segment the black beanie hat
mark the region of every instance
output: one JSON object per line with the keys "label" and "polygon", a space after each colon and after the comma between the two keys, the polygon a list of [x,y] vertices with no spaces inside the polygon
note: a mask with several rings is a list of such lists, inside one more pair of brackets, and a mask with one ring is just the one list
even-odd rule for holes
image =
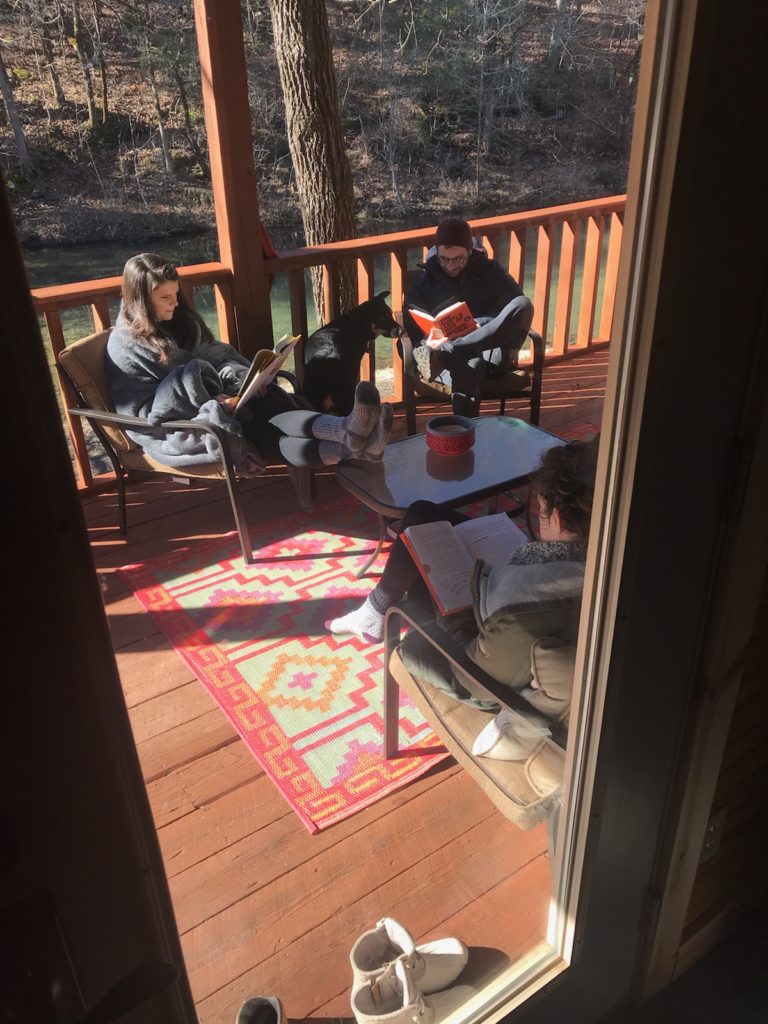
{"label": "black beanie hat", "polygon": [[459,218],[448,218],[440,223],[437,228],[434,244],[438,246],[445,246],[449,247],[458,246],[471,250],[473,246],[473,238],[471,228],[467,221]]}

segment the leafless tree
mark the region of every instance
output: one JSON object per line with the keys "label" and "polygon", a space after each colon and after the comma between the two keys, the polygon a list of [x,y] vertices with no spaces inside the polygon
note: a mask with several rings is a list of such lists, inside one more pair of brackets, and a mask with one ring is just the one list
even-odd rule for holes
{"label": "leafless tree", "polygon": [[28,178],[33,175],[34,169],[12,88],[3,57],[2,49],[0,49],[0,89],[7,118],[13,133],[17,156],[22,174]]}
{"label": "leafless tree", "polygon": [[[328,23],[324,0],[269,0],[276,54],[285,104],[286,126],[307,244],[311,245],[355,237],[354,193],[351,172],[344,144]],[[356,304],[356,286],[354,267],[343,267],[340,276],[340,305],[343,310]],[[319,321],[324,319],[321,275],[313,276],[313,293]]]}

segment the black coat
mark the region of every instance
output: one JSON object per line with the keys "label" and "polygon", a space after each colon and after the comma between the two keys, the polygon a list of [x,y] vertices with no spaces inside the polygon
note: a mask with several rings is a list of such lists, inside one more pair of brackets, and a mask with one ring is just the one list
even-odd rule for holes
{"label": "black coat", "polygon": [[404,324],[406,331],[414,344],[420,343],[425,335],[409,315],[408,309],[414,307],[434,315],[446,306],[457,301],[465,301],[474,317],[491,317],[496,315],[512,300],[523,294],[522,289],[512,276],[494,259],[489,259],[483,249],[474,249],[461,275],[451,278],[441,268],[436,254],[429,256],[424,271],[408,290],[405,297]]}

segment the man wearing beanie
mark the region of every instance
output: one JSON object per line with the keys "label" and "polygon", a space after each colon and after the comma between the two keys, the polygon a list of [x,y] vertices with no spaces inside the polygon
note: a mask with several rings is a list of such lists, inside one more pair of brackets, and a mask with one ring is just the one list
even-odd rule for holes
{"label": "man wearing beanie", "polygon": [[430,344],[430,378],[451,386],[454,412],[465,415],[477,415],[484,380],[489,376],[502,374],[516,365],[517,354],[527,335],[534,309],[518,284],[496,260],[489,258],[480,244],[475,242],[468,222],[459,218],[448,218],[440,223],[421,275],[408,290],[405,297],[404,327],[415,346],[425,344],[425,335],[408,312],[412,307],[434,315],[455,302],[464,301],[481,327],[464,338]]}

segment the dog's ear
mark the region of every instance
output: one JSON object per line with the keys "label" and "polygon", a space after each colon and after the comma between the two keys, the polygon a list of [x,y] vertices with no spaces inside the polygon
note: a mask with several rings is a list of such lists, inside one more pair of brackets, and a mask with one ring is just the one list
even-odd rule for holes
{"label": "dog's ear", "polygon": [[375,296],[376,300],[386,299],[390,294],[390,291],[386,290],[388,291],[383,291],[379,293]]}

